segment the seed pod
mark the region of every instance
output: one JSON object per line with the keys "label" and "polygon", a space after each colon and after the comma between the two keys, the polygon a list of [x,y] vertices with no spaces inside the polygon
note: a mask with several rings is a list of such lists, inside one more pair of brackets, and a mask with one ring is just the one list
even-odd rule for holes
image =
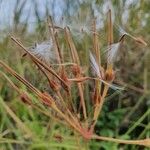
{"label": "seed pod", "polygon": [[115,77],[115,74],[113,70],[108,69],[107,71],[106,69],[105,76],[105,80],[109,82],[113,81]]}
{"label": "seed pod", "polygon": [[44,92],[45,93],[42,93],[41,97],[42,101],[45,105],[49,106],[53,105],[51,104],[54,103],[53,99],[48,93]]}
{"label": "seed pod", "polygon": [[31,105],[31,100],[25,92],[21,93],[20,97],[23,103],[30,105]]}
{"label": "seed pod", "polygon": [[79,75],[80,73],[81,75],[81,71],[79,66],[77,65],[73,65],[72,68],[72,72],[74,75],[75,76]]}

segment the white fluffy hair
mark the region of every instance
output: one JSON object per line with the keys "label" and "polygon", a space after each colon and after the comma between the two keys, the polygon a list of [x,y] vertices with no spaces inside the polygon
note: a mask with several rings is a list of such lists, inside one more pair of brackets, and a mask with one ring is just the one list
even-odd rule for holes
{"label": "white fluffy hair", "polygon": [[106,82],[108,81],[103,80],[102,76],[100,75],[103,74],[103,71],[101,67],[99,67],[97,63],[95,58],[91,52],[90,53],[90,58],[91,66],[96,75],[102,83],[106,84],[107,85],[111,88],[115,90],[124,90],[124,88],[122,87],[120,87],[114,84],[110,83]]}
{"label": "white fluffy hair", "polygon": [[55,54],[53,50],[53,45],[51,41],[46,41],[44,42],[43,42],[39,44],[40,43],[35,43],[35,46],[29,49],[31,52],[33,54],[37,57],[42,61],[48,64],[54,61],[56,57],[55,58]]}
{"label": "white fluffy hair", "polygon": [[107,61],[109,64],[113,64],[115,61],[119,50],[121,46],[121,40],[120,42],[114,43],[109,46],[107,52],[108,50],[107,55]]}

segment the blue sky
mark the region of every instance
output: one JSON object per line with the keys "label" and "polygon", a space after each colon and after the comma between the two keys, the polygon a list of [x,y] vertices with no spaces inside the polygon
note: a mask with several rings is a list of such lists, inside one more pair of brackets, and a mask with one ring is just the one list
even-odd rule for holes
{"label": "blue sky", "polygon": [[[23,15],[21,17],[20,22],[24,23],[25,22],[28,15],[29,15],[28,23],[29,25],[29,30],[33,30],[35,24],[37,20],[36,19],[34,9],[35,5],[34,2],[38,3],[37,4],[38,11],[40,15],[40,18],[44,21],[45,19],[46,7],[48,8],[49,14],[52,14],[52,8],[56,16],[56,21],[57,19],[59,20],[62,15],[63,17],[63,11],[62,11],[64,6],[65,0],[26,0],[25,6],[24,7],[22,11],[23,11]],[[14,15],[15,7],[17,0],[4,0],[0,0],[0,31],[2,31],[4,29],[10,29],[14,23],[13,21]],[[136,1],[137,0],[126,0],[126,2],[124,8],[124,12],[122,16],[122,20],[125,21],[127,21],[128,17],[128,9],[129,5],[130,5]],[[102,19],[103,21],[103,17],[100,13],[99,10],[95,8],[94,4],[94,0],[91,3],[93,2],[93,7],[96,9],[93,9],[98,21],[97,22],[99,26],[102,26],[103,24]],[[106,0],[104,5],[103,6],[103,14],[105,14],[107,12],[108,8],[109,5],[110,7],[111,0]],[[20,4],[25,0],[18,0],[19,1],[19,5]],[[53,8],[52,3],[55,2],[55,8]],[[76,27],[81,25],[76,25],[76,22],[74,22]],[[84,0],[78,0],[81,2],[86,1]],[[85,20],[82,21],[85,22]],[[113,7],[112,10],[113,12]],[[88,16],[88,11],[87,14]]]}
{"label": "blue sky", "polygon": [[[18,0],[0,0],[0,30],[7,28],[9,28],[13,25],[13,21],[15,8],[16,2]],[[34,2],[33,0],[26,0],[25,6],[24,7],[22,11],[23,11],[23,15],[21,17],[20,22],[24,23],[26,20],[29,14],[29,18],[28,21],[30,25],[31,28],[36,21],[37,21],[35,16],[34,7],[35,7]],[[48,7],[49,14],[51,14],[51,4],[52,0],[35,0],[36,4],[37,2],[38,11],[40,15],[40,18],[45,19],[46,9],[44,8]],[[63,6],[63,1],[61,0],[56,0],[55,2],[56,6],[54,11],[56,12],[58,16],[61,16],[61,9]],[[19,3],[20,4],[24,1],[22,0],[20,0]]]}

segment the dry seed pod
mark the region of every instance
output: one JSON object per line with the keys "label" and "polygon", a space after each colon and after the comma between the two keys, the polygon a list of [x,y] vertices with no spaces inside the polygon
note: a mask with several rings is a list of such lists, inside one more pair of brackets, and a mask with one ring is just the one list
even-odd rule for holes
{"label": "dry seed pod", "polygon": [[60,85],[54,80],[50,80],[49,83],[50,87],[55,91],[58,91],[60,89]]}
{"label": "dry seed pod", "polygon": [[42,93],[41,97],[42,101],[45,105],[50,106],[54,103],[53,99],[48,93],[44,92],[45,93]]}
{"label": "dry seed pod", "polygon": [[91,65],[93,70],[99,78],[103,79],[104,77],[104,71],[102,67],[98,66],[98,65],[95,58],[91,52],[90,53],[90,59]]}
{"label": "dry seed pod", "polygon": [[131,38],[136,41],[136,42],[145,46],[147,46],[147,43],[144,41],[142,37],[137,37],[132,35],[124,30],[124,29],[119,26],[118,26],[120,34],[121,34],[121,38],[125,36],[127,36]]}
{"label": "dry seed pod", "polygon": [[108,54],[107,59],[107,63],[109,64],[113,64],[115,62],[116,58],[116,57],[121,46],[121,40],[120,42],[111,44],[108,49],[108,51],[107,56]]}
{"label": "dry seed pod", "polygon": [[115,74],[113,70],[108,69],[107,71],[106,69],[105,76],[105,80],[109,82],[113,81],[115,77]]}
{"label": "dry seed pod", "polygon": [[72,72],[74,75],[75,76],[79,75],[80,73],[81,75],[81,71],[79,66],[77,65],[73,65],[72,68]]}
{"label": "dry seed pod", "polygon": [[20,97],[23,103],[30,105],[31,105],[31,101],[27,94],[24,92],[22,93],[21,93]]}
{"label": "dry seed pod", "polygon": [[108,75],[107,75],[107,79],[109,79],[109,81],[105,80],[104,79],[104,74],[103,76],[104,72],[104,71],[102,67],[101,66],[101,70],[97,63],[93,55],[92,54],[91,52],[90,55],[91,66],[93,70],[96,74],[96,75],[100,81],[107,85],[111,88],[115,90],[122,90],[125,88],[119,87],[118,86],[111,83],[109,83],[110,80],[111,82],[114,77],[114,73],[110,73],[112,74],[108,73],[106,73],[105,76],[106,79],[106,74],[110,74],[109,75],[109,78]]}

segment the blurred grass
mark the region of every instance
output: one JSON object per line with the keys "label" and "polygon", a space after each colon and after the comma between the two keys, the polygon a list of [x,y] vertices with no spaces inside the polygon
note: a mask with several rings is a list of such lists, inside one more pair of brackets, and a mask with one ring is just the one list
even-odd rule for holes
{"label": "blurred grass", "polygon": [[[150,16],[145,14],[150,14],[150,9],[149,0],[142,0],[144,1],[133,2],[129,5],[128,10],[129,17],[127,21],[123,26],[131,33],[143,36],[148,44],[147,48],[144,48],[128,39],[120,54],[120,57],[116,65],[118,69],[117,74],[117,80],[122,81],[126,84],[126,90],[120,93],[115,92],[113,97],[114,91],[109,90],[109,96],[107,99],[95,130],[96,133],[105,136],[114,136],[119,138],[123,137],[127,139],[133,139],[150,137],[150,119],[149,115],[150,107],[150,54],[149,50],[150,32],[149,23],[150,25]],[[53,118],[44,115],[29,106],[24,105],[15,91],[10,86],[4,78],[0,77],[0,103],[1,101],[0,110],[0,149],[11,149],[9,150],[18,149],[31,149],[35,150],[54,149],[89,149],[102,149],[107,150],[112,149],[116,150],[120,148],[127,150],[148,149],[140,146],[136,146],[120,145],[109,142],[92,141],[85,147],[85,141],[82,140],[64,125],[60,124]],[[22,51],[11,42],[7,33],[0,44],[0,59],[4,60],[10,66],[40,89],[43,90],[41,82],[45,82],[41,75],[37,76],[39,73],[35,68],[33,71],[34,65],[30,62],[29,58],[21,58]],[[42,41],[49,38],[48,37],[47,29],[44,20],[48,14],[48,11],[43,19],[41,19],[35,2],[35,12],[37,20],[37,24],[33,27],[35,32],[28,32],[28,23],[20,23],[20,19],[24,12],[22,11],[24,6],[22,0],[22,6],[17,4],[14,14],[15,14],[13,26],[6,30],[13,33],[16,37],[20,38],[27,47],[33,45],[37,41]],[[94,15],[94,9],[97,9],[102,15],[102,21],[105,25],[105,14],[102,10],[102,7],[107,3],[104,1],[95,1],[95,8],[92,8],[92,2],[88,1],[82,3],[66,0],[64,8],[63,17],[68,18],[67,23],[71,22],[75,23],[70,25],[73,29],[77,21],[80,27],[80,23],[85,22],[85,26],[90,27],[91,21]],[[87,73],[89,73],[89,67],[88,52],[91,47],[92,42],[89,33],[80,34],[80,28],[77,32],[72,29],[74,35],[74,39],[81,58],[82,58],[82,63],[87,65]],[[122,26],[121,14],[125,8],[122,3],[126,3],[123,1],[112,1],[116,16],[115,21]],[[105,48],[106,42],[106,35],[105,30],[100,29],[99,33],[102,39],[99,44]],[[26,126],[34,134],[33,138],[26,137],[26,132],[22,131],[22,126]],[[9,76],[21,89],[27,89],[19,83],[13,78]],[[54,21],[58,17],[53,7],[53,14]],[[79,15],[74,9],[81,10]],[[21,127],[18,126],[18,121],[22,123]],[[52,2],[55,8],[57,3]],[[74,97],[76,97],[76,91],[74,91]],[[87,95],[87,101],[89,98],[87,93]],[[144,26],[141,25],[145,22]],[[116,32],[116,37],[118,37]],[[88,94],[88,89],[86,89]],[[61,137],[63,137],[62,142]]]}

